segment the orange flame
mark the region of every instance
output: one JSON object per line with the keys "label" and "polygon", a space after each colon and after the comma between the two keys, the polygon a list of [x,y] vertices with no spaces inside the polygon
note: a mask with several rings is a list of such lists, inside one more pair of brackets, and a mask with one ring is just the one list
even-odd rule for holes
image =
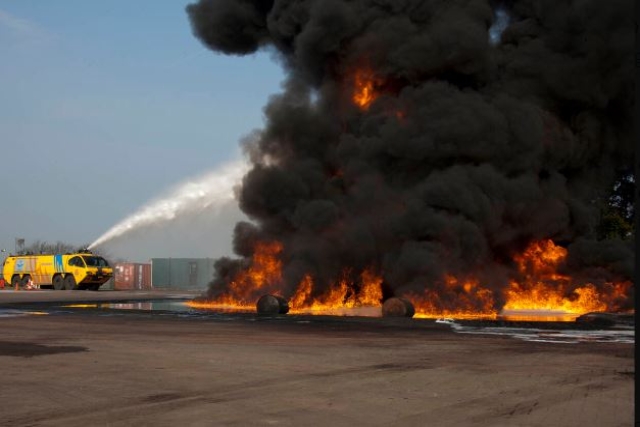
{"label": "orange flame", "polygon": [[229,283],[226,291],[213,300],[205,302],[201,301],[192,301],[188,305],[194,308],[217,308],[235,310],[254,310],[256,302],[262,295],[270,293],[277,293],[278,287],[282,281],[281,271],[282,263],[278,257],[283,248],[280,242],[259,242],[256,246],[251,262],[248,268],[242,271]]}
{"label": "orange flame", "polygon": [[[506,303],[503,310],[540,310],[581,314],[592,311],[616,311],[620,301],[626,301],[626,296],[633,285],[629,282],[611,283],[598,287],[590,283],[578,286],[572,285],[571,277],[558,273],[558,268],[566,257],[568,251],[549,240],[532,243],[522,254],[513,257],[520,275],[520,281],[512,280],[505,292]],[[308,274],[298,283],[289,299],[290,313],[343,314],[345,309],[380,308],[382,299],[382,277],[371,268],[355,275],[347,270],[327,289],[319,290],[314,288],[314,278]],[[254,311],[257,300],[264,294],[282,295],[282,262],[279,258],[284,247],[279,242],[261,242],[256,245],[254,254],[247,268],[239,272],[230,282],[225,292],[211,301],[194,301],[188,304],[195,308],[211,308],[227,310]],[[407,293],[402,296],[413,302],[416,312],[415,317],[424,318],[448,317],[459,318],[496,318],[498,314],[493,291],[481,285],[478,280],[471,277],[460,278],[447,274],[437,286],[427,288],[421,293]]]}
{"label": "orange flame", "polygon": [[381,307],[382,292],[381,287],[382,279],[370,271],[366,270],[361,273],[360,277],[359,288],[346,277],[347,275],[337,282],[326,292],[320,296],[315,298],[311,297],[313,289],[313,279],[308,275],[301,281],[295,293],[290,301],[291,313],[310,312],[328,312],[340,308],[371,307]]}
{"label": "orange flame", "polygon": [[551,239],[532,243],[521,255],[515,256],[514,260],[523,279],[519,282],[511,281],[505,295],[506,299],[505,310],[545,310],[579,314],[596,311],[618,310],[617,300],[624,299],[630,287],[630,283],[608,283],[599,290],[594,284],[589,283],[577,286],[572,283],[571,277],[560,274],[556,271],[566,257],[567,251],[564,247],[556,246]]}
{"label": "orange flame", "polygon": [[380,83],[380,79],[376,77],[373,71],[368,68],[362,68],[356,70],[354,77],[354,89],[352,98],[354,103],[364,110],[368,109],[371,103],[377,98],[378,94],[375,86]]}
{"label": "orange flame", "polygon": [[[281,271],[282,263],[279,257],[282,250],[282,244],[275,242],[269,243],[259,243],[256,248],[249,267],[245,270],[240,272],[229,284],[227,289],[224,293],[209,301],[192,301],[186,304],[193,308],[205,309],[212,308],[226,310],[248,311],[255,309],[255,305],[260,296],[271,293],[277,295],[281,293],[282,275]],[[307,312],[324,313],[330,313],[338,309],[346,309],[362,307],[381,307],[382,292],[381,287],[382,279],[371,271],[365,270],[359,276],[355,284],[346,270],[343,277],[318,296],[313,296],[314,282],[311,276],[307,275],[301,280],[289,301],[290,313],[303,313]]]}
{"label": "orange flame", "polygon": [[446,275],[444,285],[438,289],[427,289],[421,294],[406,295],[414,304],[416,311],[415,317],[424,318],[451,317],[458,318],[496,318],[497,312],[494,307],[494,299],[492,291],[483,287],[474,279],[462,281],[451,275]]}

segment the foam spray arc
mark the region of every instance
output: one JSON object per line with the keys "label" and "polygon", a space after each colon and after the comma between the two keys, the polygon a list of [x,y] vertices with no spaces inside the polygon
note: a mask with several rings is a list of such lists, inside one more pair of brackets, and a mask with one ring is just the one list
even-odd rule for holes
{"label": "foam spray arc", "polygon": [[137,211],[119,222],[98,238],[89,247],[90,249],[139,229],[146,227],[156,226],[173,220],[180,216],[198,212],[207,209],[221,208],[235,198],[234,192],[248,168],[244,161],[237,161],[222,166],[215,170],[178,186],[168,195],[155,200],[143,206]]}

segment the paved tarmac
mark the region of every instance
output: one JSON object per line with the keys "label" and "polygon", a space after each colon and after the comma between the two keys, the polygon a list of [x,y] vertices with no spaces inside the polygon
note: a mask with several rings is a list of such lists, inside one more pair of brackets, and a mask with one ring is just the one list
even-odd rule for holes
{"label": "paved tarmac", "polygon": [[[105,297],[116,292],[56,291],[16,295],[0,290],[0,401],[4,402],[0,414],[1,426],[474,426],[581,426],[631,426],[634,420],[634,344],[581,342],[573,344],[526,342],[507,337],[455,334],[448,326],[422,320],[406,319],[238,315],[193,316],[139,311],[82,310],[47,310],[48,303],[69,302]],[[151,295],[135,294],[143,300]]]}
{"label": "paved tarmac", "polygon": [[148,290],[128,290],[70,291],[64,290],[60,291],[44,289],[42,290],[16,290],[5,288],[0,291],[0,307],[15,304],[42,303],[79,302],[122,301],[137,301],[155,299],[190,299],[200,295],[203,291],[193,290],[164,290],[160,289]]}

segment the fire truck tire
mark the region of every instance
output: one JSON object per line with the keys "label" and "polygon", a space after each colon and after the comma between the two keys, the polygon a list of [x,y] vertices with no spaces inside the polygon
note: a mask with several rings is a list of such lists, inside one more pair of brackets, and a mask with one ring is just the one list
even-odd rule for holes
{"label": "fire truck tire", "polygon": [[30,276],[28,275],[24,275],[21,280],[20,286],[25,289],[30,279]]}
{"label": "fire truck tire", "polygon": [[77,287],[75,279],[72,274],[69,274],[65,276],[64,281],[64,286],[65,290],[73,290],[77,289]]}
{"label": "fire truck tire", "polygon": [[16,289],[19,289],[22,285],[19,275],[14,275],[11,280],[11,286]]}
{"label": "fire truck tire", "polygon": [[64,283],[63,279],[61,275],[58,274],[53,277],[53,288],[56,290],[63,290],[65,286]]}

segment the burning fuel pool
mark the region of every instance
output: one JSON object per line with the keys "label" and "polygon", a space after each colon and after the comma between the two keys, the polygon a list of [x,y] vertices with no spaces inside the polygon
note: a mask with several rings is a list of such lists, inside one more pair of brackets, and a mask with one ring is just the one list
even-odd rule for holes
{"label": "burning fuel pool", "polygon": [[[616,315],[593,313],[591,317],[552,311],[523,311],[511,310],[504,312],[495,319],[469,318],[460,319],[452,318],[405,318],[400,321],[410,323],[414,327],[433,327],[448,329],[457,334],[496,335],[534,342],[565,344],[592,343],[635,343],[634,315]],[[103,316],[165,316],[186,317],[211,321],[274,321],[306,324],[310,323],[355,322],[359,321],[388,323],[389,319],[383,318],[381,307],[358,307],[319,311],[309,310],[304,312],[289,314],[261,314],[248,308],[244,310],[223,306],[207,309],[190,307],[190,300],[173,298],[138,301],[117,301],[83,302],[59,304],[33,305],[8,309],[0,309],[0,317],[67,314],[79,313]]]}

